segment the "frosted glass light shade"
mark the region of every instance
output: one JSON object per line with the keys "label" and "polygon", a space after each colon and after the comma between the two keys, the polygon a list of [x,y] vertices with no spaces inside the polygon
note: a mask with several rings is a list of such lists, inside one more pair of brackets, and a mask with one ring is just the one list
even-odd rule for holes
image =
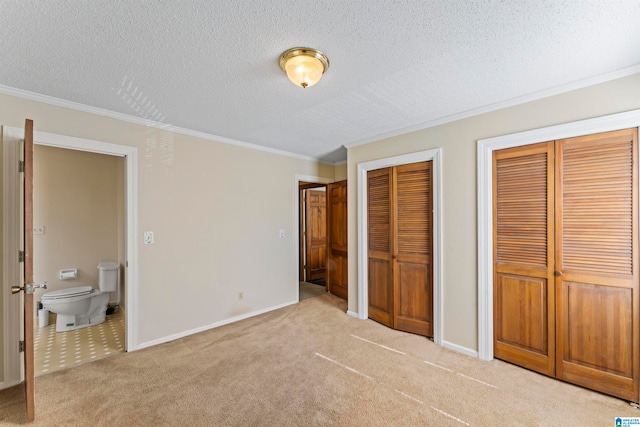
{"label": "frosted glass light shade", "polygon": [[288,50],[281,55],[280,60],[280,66],[286,73],[291,82],[303,88],[309,87],[315,85],[321,78],[323,74],[328,67],[329,63],[325,55],[316,50],[307,48],[294,48]]}

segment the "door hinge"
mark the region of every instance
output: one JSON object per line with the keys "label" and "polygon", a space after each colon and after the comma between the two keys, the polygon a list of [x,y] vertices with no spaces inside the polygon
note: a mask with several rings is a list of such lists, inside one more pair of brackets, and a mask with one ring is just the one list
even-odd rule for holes
{"label": "door hinge", "polygon": [[24,161],[19,161],[19,165],[18,169],[19,173],[20,173],[24,172],[25,168],[25,164]]}
{"label": "door hinge", "polygon": [[25,350],[25,341],[21,341],[23,340],[19,341],[19,352],[24,352]]}
{"label": "door hinge", "polygon": [[23,251],[19,251],[19,262],[21,263],[25,261],[25,252]]}

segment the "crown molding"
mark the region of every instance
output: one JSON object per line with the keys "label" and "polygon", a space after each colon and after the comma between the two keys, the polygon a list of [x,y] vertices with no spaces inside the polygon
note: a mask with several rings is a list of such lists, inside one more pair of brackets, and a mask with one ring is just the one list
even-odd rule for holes
{"label": "crown molding", "polygon": [[389,138],[425,129],[475,116],[545,98],[594,85],[640,73],[640,63],[633,66],[598,76],[574,82],[564,85],[507,100],[443,117],[423,122],[393,131],[379,134],[359,140],[343,144],[348,149]]}
{"label": "crown molding", "polygon": [[11,87],[10,86],[0,85],[0,94],[12,96],[56,106],[136,124],[148,127],[160,129],[179,134],[196,137],[205,140],[227,144],[263,152],[334,166],[334,163],[323,161],[317,158],[312,157],[250,143],[190,129],[180,127],[113,111],[37,93]]}

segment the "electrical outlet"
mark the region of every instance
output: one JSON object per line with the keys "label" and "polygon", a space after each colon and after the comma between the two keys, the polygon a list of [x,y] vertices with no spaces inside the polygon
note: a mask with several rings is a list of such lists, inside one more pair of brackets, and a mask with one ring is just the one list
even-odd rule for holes
{"label": "electrical outlet", "polygon": [[243,293],[242,291],[238,293],[238,298],[239,300],[243,300],[244,298],[244,291]]}
{"label": "electrical outlet", "polygon": [[280,239],[284,239],[285,237],[285,231],[284,229],[280,229],[279,232],[279,237]]}
{"label": "electrical outlet", "polygon": [[143,234],[144,245],[145,244],[153,244],[154,242],[154,233],[151,231],[145,231]]}
{"label": "electrical outlet", "polygon": [[33,234],[36,235],[41,235],[45,234],[45,229],[44,225],[34,225],[33,228]]}

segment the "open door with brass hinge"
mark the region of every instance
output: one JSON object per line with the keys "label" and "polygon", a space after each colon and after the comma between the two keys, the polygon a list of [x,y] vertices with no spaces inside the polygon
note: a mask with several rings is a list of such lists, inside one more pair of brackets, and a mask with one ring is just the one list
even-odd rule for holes
{"label": "open door with brass hinge", "polygon": [[22,159],[19,171],[22,175],[22,184],[23,196],[21,205],[23,218],[23,240],[19,259],[22,269],[20,285],[12,286],[12,293],[18,295],[20,291],[24,291],[24,335],[23,342],[19,346],[24,355],[24,376],[26,415],[28,422],[35,420],[35,386],[34,363],[34,342],[33,289],[39,287],[46,288],[46,284],[42,285],[33,285],[33,147],[33,120],[26,119],[25,123]]}

